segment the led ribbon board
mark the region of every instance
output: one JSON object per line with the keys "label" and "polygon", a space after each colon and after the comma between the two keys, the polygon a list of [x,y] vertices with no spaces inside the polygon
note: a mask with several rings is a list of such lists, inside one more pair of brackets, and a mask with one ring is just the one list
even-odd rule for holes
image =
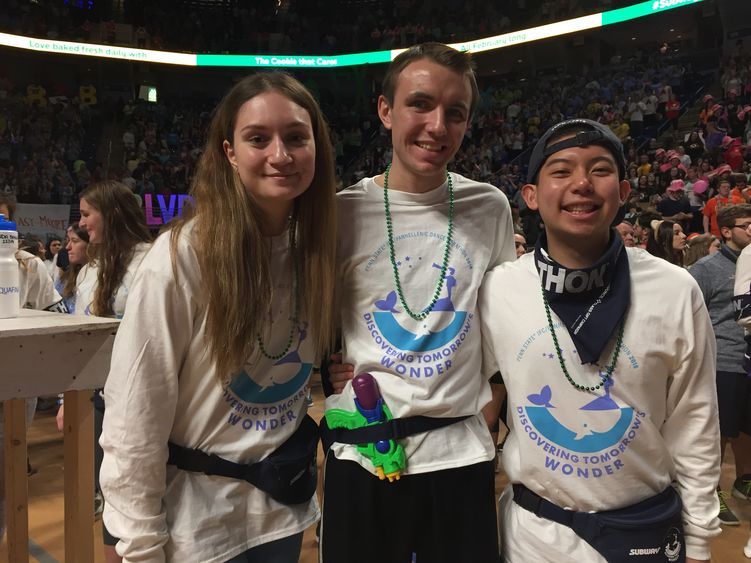
{"label": "led ribbon board", "polygon": [[[331,56],[305,55],[244,55],[198,54],[172,52],[35,38],[4,33],[0,33],[0,45],[34,51],[136,61],[140,62],[205,67],[261,67],[284,68],[331,68],[369,64],[388,63],[405,49],[389,50]],[[528,29],[451,45],[457,49],[477,53],[606,26],[650,15],[672,9],[696,4],[705,0],[651,0],[623,8],[549,24]]]}

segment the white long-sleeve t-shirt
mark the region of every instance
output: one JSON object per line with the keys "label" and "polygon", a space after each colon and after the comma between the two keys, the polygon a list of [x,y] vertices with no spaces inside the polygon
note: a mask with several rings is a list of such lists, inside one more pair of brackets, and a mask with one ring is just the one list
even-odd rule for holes
{"label": "white long-sleeve t-shirt", "polygon": [[[117,335],[105,391],[106,410],[101,444],[105,452],[100,478],[106,504],[103,518],[110,532],[120,539],[116,549],[127,562],[199,561],[203,563],[223,562],[253,547],[301,532],[318,519],[319,511],[315,496],[308,502],[292,506],[281,504],[244,480],[187,472],[168,465],[168,441],[245,465],[262,460],[295,431],[306,412],[305,391],[313,363],[312,346],[304,320],[294,329],[294,341],[288,353],[281,360],[253,359],[226,385],[220,384],[214,364],[208,359],[206,333],[206,297],[188,225],[180,236],[176,254],[176,278],[172,268],[169,232],[159,237],[141,265],[129,292],[128,306]],[[285,236],[271,239],[272,278],[276,282],[271,310],[271,324],[262,336],[265,347],[273,355],[287,345],[291,324],[290,257]]]}
{"label": "white long-sleeve t-shirt", "polygon": [[[719,533],[717,486],[720,470],[720,442],[715,381],[715,343],[712,327],[700,290],[689,273],[639,249],[627,249],[631,281],[630,306],[626,314],[622,349],[612,376],[612,387],[587,394],[573,387],[562,372],[549,329],[533,252],[488,274],[481,290],[479,307],[482,321],[485,371],[500,369],[507,389],[509,434],[503,450],[503,466],[512,483],[520,483],[560,507],[578,511],[601,511],[626,507],[665,490],[674,480],[683,502],[683,520],[689,558],[709,559],[709,540]],[[605,561],[596,551],[565,527],[540,518],[512,503],[507,509],[509,531],[505,534],[507,561]],[[597,364],[582,365],[567,330],[551,310],[556,333],[569,374],[579,385],[597,385],[611,360],[616,338],[605,348]],[[536,543],[525,542],[529,536],[543,539]]]}
{"label": "white long-sleeve t-shirt", "polygon": [[[434,417],[470,416],[463,421],[401,440],[407,459],[406,475],[469,465],[492,459],[496,453],[480,410],[492,398],[488,382],[481,372],[481,342],[476,307],[477,291],[486,272],[504,261],[515,259],[511,213],[507,199],[498,189],[451,173],[455,196],[452,243],[443,289],[431,313],[421,322],[408,316],[398,299],[387,239],[382,188],[370,177],[338,194],[339,229],[339,282],[344,362],[354,364],[355,373],[370,372],[375,378],[385,402],[395,417],[423,416]],[[404,296],[412,311],[422,311],[434,296],[444,254],[449,205],[448,182],[422,195],[389,190],[397,267]],[[375,475],[374,465],[351,445],[336,443],[331,447],[337,458],[353,460]],[[326,399],[326,409],[355,410],[353,387],[348,383],[343,392]]]}
{"label": "white long-sleeve t-shirt", "polygon": [[[75,299],[76,306],[74,314],[81,315],[92,315],[91,309],[98,283],[98,270],[96,262],[92,261],[83,266],[77,275]],[[132,257],[127,267],[120,285],[115,292],[113,300],[113,310],[116,318],[122,318],[125,310],[126,302],[138,268],[151,247],[150,243],[138,243],[134,248]]]}
{"label": "white long-sleeve t-shirt", "polygon": [[26,308],[59,312],[66,312],[59,293],[55,290],[52,279],[41,259],[25,251],[18,251],[16,257],[19,262],[19,290],[20,307]]}

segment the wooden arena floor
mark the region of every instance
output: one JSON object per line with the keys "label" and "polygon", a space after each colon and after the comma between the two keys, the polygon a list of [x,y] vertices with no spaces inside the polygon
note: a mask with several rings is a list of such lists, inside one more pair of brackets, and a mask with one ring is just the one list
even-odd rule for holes
{"label": "wooden arena floor", "polygon": [[[29,560],[43,563],[64,562],[63,511],[63,451],[62,436],[56,431],[54,413],[38,413],[29,432],[29,452],[31,464],[38,472],[29,479],[30,549],[32,556]],[[742,549],[750,534],[751,502],[742,501],[732,498],[730,504],[742,522],[740,526],[724,528],[722,533],[712,544],[712,563],[738,563],[751,562],[743,556]],[[317,563],[317,547],[313,527],[305,533],[300,563]],[[732,457],[728,456],[723,467],[722,485],[727,490],[732,484],[734,476]],[[323,398],[319,388],[314,387],[314,403],[310,414],[319,420],[322,415]],[[496,478],[496,490],[500,493],[507,481],[501,472]],[[99,544],[96,545],[96,563],[104,563],[104,557]],[[97,520],[95,537],[101,539],[101,523]],[[0,552],[0,561],[7,561],[7,555],[3,548]]]}

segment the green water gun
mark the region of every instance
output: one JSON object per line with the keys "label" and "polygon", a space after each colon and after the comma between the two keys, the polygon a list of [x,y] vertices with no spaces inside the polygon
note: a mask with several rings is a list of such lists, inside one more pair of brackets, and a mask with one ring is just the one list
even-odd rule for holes
{"label": "green water gun", "polygon": [[[376,425],[394,419],[382,397],[375,379],[370,373],[362,373],[355,377],[352,384],[355,395],[355,405],[357,410],[353,412],[337,409],[328,410],[325,414],[326,422],[330,428],[356,429]],[[406,458],[403,446],[393,439],[383,439],[376,442],[356,445],[358,452],[369,459],[373,464],[380,479],[387,479],[391,482],[400,479],[402,471],[406,468]]]}

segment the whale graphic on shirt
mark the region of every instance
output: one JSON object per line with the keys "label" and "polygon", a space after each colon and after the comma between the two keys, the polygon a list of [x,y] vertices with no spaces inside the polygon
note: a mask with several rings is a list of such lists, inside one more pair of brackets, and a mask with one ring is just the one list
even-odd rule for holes
{"label": "whale graphic on shirt", "polygon": [[605,394],[590,401],[578,408],[556,406],[552,401],[552,390],[547,384],[536,394],[531,394],[526,397],[533,405],[546,408],[550,415],[562,426],[575,434],[575,440],[579,440],[594,434],[601,434],[611,431],[623,416],[623,411],[610,396],[610,390],[613,384],[612,378],[604,384]]}
{"label": "whale graphic on shirt", "polygon": [[246,364],[244,368],[233,380],[229,388],[237,397],[248,403],[261,403],[266,404],[283,400],[293,395],[307,383],[312,367],[312,363],[302,361],[299,351],[301,343],[305,340],[307,333],[307,322],[298,330],[299,338],[295,348],[276,361],[266,360],[260,362],[261,366]]}

